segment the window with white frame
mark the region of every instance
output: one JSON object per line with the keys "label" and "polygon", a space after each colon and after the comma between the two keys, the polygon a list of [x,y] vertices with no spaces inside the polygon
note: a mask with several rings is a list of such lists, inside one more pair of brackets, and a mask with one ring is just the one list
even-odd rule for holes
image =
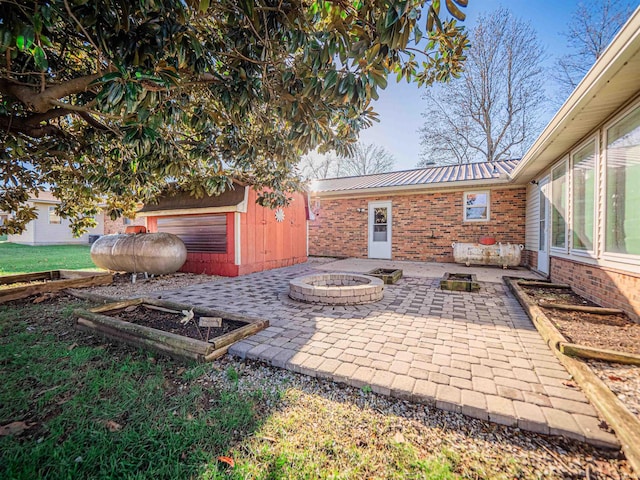
{"label": "window with white frame", "polygon": [[640,105],[606,130],[606,197],[605,220],[605,240],[604,249],[605,253],[636,255],[640,255]]}
{"label": "window with white frame", "polygon": [[61,217],[57,214],[55,206],[49,206],[48,209],[48,220],[49,224],[61,224]]}
{"label": "window with white frame", "polygon": [[476,192],[464,192],[463,202],[464,206],[464,221],[488,221],[490,213],[489,202],[490,200],[489,191],[480,191]]}
{"label": "window with white frame", "polygon": [[596,182],[596,140],[591,141],[572,154],[572,249],[583,251],[593,251],[594,247],[595,217]]}
{"label": "window with white frame", "polygon": [[551,224],[551,246],[555,248],[566,248],[567,232],[567,163],[564,161],[552,170],[551,196],[552,198]]}

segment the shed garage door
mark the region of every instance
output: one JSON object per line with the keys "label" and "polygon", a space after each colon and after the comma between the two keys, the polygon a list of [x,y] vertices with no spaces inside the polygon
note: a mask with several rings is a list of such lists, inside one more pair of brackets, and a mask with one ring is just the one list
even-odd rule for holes
{"label": "shed garage door", "polygon": [[176,235],[185,243],[188,252],[227,253],[227,226],[226,215],[203,215],[201,216],[180,216],[159,218],[157,221],[157,231],[169,233]]}

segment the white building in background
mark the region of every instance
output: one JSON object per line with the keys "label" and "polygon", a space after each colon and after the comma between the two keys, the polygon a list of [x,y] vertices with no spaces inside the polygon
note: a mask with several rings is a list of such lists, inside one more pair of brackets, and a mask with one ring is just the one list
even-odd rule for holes
{"label": "white building in background", "polygon": [[89,244],[89,235],[102,235],[104,232],[104,215],[101,211],[96,217],[97,225],[95,227],[79,237],[74,237],[70,225],[70,221],[62,218],[56,214],[55,207],[61,202],[49,192],[41,191],[38,197],[32,197],[28,203],[36,208],[38,217],[34,220],[28,223],[22,234],[16,235],[17,234],[8,235],[8,241],[19,244],[34,245],[61,244]]}

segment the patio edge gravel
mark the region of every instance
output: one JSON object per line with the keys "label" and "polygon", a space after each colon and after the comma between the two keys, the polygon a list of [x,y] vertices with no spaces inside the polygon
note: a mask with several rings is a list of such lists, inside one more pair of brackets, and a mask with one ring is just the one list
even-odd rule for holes
{"label": "patio edge gravel", "polygon": [[517,283],[516,278],[504,276],[505,282],[529,316],[536,327],[555,355],[570,373],[592,403],[610,424],[621,442],[621,446],[630,464],[636,473],[640,475],[640,420],[628,410],[625,406],[590,368],[586,363],[563,354],[558,347],[560,343],[569,343],[548,318],[541,308],[532,302]]}

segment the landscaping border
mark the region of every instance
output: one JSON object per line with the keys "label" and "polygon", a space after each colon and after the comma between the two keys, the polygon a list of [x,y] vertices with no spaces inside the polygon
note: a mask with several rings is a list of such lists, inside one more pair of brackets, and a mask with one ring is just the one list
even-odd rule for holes
{"label": "landscaping border", "polygon": [[640,419],[630,412],[627,408],[591,369],[588,365],[581,361],[563,354],[561,349],[563,345],[572,345],[556,328],[539,306],[519,287],[517,277],[503,276],[503,280],[515,296],[532,321],[543,338],[563,365],[582,389],[589,400],[600,412],[613,429],[621,442],[622,449],[635,472],[640,474]]}
{"label": "landscaping border", "polygon": [[67,270],[54,270],[50,271],[45,271],[14,275],[0,276],[0,285],[8,285],[13,283],[17,283],[37,281],[47,281],[44,283],[13,287],[0,290],[0,304],[10,301],[20,299],[39,294],[58,291],[70,288],[77,288],[95,286],[108,285],[112,283],[113,279],[113,274],[106,272],[94,272]]}
{"label": "landscaping border", "polygon": [[[123,342],[133,346],[147,348],[183,360],[194,360],[200,362],[205,362],[214,360],[225,354],[234,343],[269,326],[268,320],[248,317],[212,309],[181,304],[168,301],[148,298],[138,298],[119,302],[110,303],[86,310],[82,309],[75,310],[73,314],[77,317],[76,324],[77,328],[94,332],[103,336]],[[180,311],[185,310],[192,310],[197,313],[208,316],[214,316],[247,324],[208,342],[125,321],[118,318],[105,315],[105,313],[138,305],[147,305]]]}

